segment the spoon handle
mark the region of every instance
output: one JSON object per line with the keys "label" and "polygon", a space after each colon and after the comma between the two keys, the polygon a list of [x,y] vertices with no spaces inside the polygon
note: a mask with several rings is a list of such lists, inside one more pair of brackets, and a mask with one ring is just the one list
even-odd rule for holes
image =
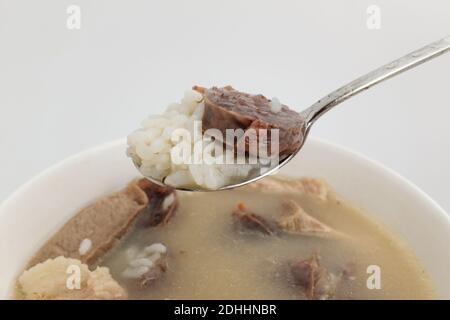
{"label": "spoon handle", "polygon": [[450,36],[442,39],[417,50],[387,64],[364,75],[336,90],[324,97],[302,112],[306,123],[306,130],[308,130],[315,121],[322,115],[337,105],[349,98],[383,81],[443,54],[450,50]]}

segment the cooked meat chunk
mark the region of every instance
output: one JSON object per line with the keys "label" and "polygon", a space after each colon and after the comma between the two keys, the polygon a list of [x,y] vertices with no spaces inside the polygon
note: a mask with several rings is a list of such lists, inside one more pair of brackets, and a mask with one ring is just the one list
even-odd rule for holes
{"label": "cooked meat chunk", "polygon": [[138,216],[142,216],[146,226],[154,226],[167,223],[174,214],[178,206],[176,194],[173,189],[161,187],[145,179],[131,182],[127,188],[109,196],[100,199],[83,209],[67,222],[37,253],[29,263],[28,267],[51,258],[62,256],[78,259],[90,266],[95,264],[97,260],[113,247],[127,232]]}
{"label": "cooked meat chunk", "polygon": [[[89,271],[88,266],[75,259],[71,259],[60,256],[54,259],[50,259],[36,265],[26,271],[20,276],[18,281],[20,294],[26,299],[39,300],[43,299],[48,300],[80,300],[84,299],[91,300],[105,299],[106,300],[126,298],[126,292],[111,276],[108,268],[100,267],[93,271]],[[73,275],[73,281],[69,278]]]}
{"label": "cooked meat chunk", "polygon": [[242,187],[244,190],[248,190],[271,193],[286,194],[307,195],[312,196],[322,201],[326,201],[331,191],[327,184],[323,181],[319,179],[308,178],[290,179],[286,179],[275,177],[268,177]]}
{"label": "cooked meat chunk", "polygon": [[163,276],[167,270],[167,258],[164,254],[164,256],[162,256],[157,260],[152,268],[142,276],[141,276],[139,284],[141,288],[147,288],[151,286]]}
{"label": "cooked meat chunk", "polygon": [[299,286],[307,299],[329,299],[334,297],[339,279],[325,268],[320,265],[320,259],[318,255],[313,255],[312,257],[306,260],[301,260],[296,262],[291,265],[291,273],[295,284]]}
{"label": "cooked meat chunk", "polygon": [[[118,239],[124,235],[135,218],[148,205],[148,199],[146,195],[134,181],[125,189],[116,193],[98,200],[83,209],[66,223],[36,254],[29,263],[28,268],[48,259],[63,256],[78,259],[82,262],[91,265],[95,263],[97,259],[111,249]],[[89,246],[84,246],[87,242]]]}
{"label": "cooked meat chunk", "polygon": [[[269,129],[279,129],[279,151],[280,156],[289,155],[299,148],[303,140],[304,120],[300,114],[283,105],[273,108],[272,101],[261,95],[253,95],[235,90],[230,86],[220,88],[214,87],[207,89],[195,85],[193,89],[198,91],[203,94],[205,107],[202,121],[204,130],[211,129],[219,129],[225,137],[227,129],[241,129],[244,131],[251,129]],[[270,139],[268,149],[271,150]]]}
{"label": "cooked meat chunk", "polygon": [[146,194],[149,200],[148,208],[149,216],[148,220],[144,221],[146,225],[151,227],[159,225],[163,225],[167,224],[169,220],[173,217],[178,207],[178,199],[175,191],[173,188],[165,187],[160,186],[153,183],[146,179],[141,179],[138,183],[138,185]]}
{"label": "cooked meat chunk", "polygon": [[256,214],[249,212],[245,205],[240,203],[237,208],[233,213],[233,217],[237,226],[242,229],[256,231],[266,235],[273,235],[282,231],[287,233],[308,236],[333,237],[340,234],[323,223],[306,213],[301,206],[294,201],[289,200],[282,203],[281,214],[278,220],[274,223]]}
{"label": "cooked meat chunk", "polygon": [[306,235],[325,236],[329,236],[334,233],[332,229],[318,220],[306,213],[302,207],[295,202],[291,200],[283,203],[282,206],[282,212],[281,216],[278,221],[279,228],[286,232],[295,234]]}
{"label": "cooked meat chunk", "polygon": [[232,213],[235,223],[238,228],[245,230],[249,230],[259,232],[266,235],[270,236],[274,234],[274,230],[270,223],[262,217],[256,214],[249,212],[248,211],[244,204],[241,203],[236,210]]}

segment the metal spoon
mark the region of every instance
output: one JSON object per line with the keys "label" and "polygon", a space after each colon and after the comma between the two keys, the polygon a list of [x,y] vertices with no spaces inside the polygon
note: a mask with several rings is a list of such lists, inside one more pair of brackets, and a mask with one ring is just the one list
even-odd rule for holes
{"label": "metal spoon", "polygon": [[[419,65],[443,54],[450,50],[450,36],[447,37],[423,47],[368,73],[332,92],[321,99],[308,108],[301,112],[305,121],[302,126],[303,136],[303,141],[299,148],[294,152],[280,161],[278,165],[261,174],[250,177],[246,180],[223,187],[217,190],[223,190],[236,188],[258,180],[277,171],[291,160],[301,149],[306,139],[313,124],[324,114],[342,102],[359,93],[381,82]],[[178,188],[178,190],[193,191],[213,191],[199,188],[195,189]],[[160,185],[164,183],[147,176],[151,181]]]}

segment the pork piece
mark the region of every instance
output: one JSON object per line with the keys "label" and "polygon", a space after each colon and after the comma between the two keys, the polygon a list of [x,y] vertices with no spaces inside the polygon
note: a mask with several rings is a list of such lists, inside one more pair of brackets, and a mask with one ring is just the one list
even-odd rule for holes
{"label": "pork piece", "polygon": [[244,204],[240,203],[238,207],[232,214],[235,224],[239,228],[245,230],[249,230],[254,231],[270,236],[274,235],[274,229],[269,222],[262,217],[256,214],[252,213],[248,211]]}
{"label": "pork piece", "polygon": [[90,266],[95,264],[97,260],[113,247],[126,233],[138,217],[142,217],[146,227],[166,224],[176,211],[178,203],[174,189],[164,188],[152,183],[146,179],[131,182],[124,190],[100,199],[83,209],[67,222],[37,253],[29,263],[28,267],[51,258],[62,256],[77,259]]}
{"label": "pork piece", "polygon": [[[95,263],[97,259],[111,249],[118,239],[124,235],[136,217],[148,205],[148,199],[145,192],[138,186],[136,182],[132,182],[125,189],[113,194],[100,199],[94,202],[80,211],[65,224],[36,254],[29,263],[28,267],[55,257],[62,256],[77,259],[84,263],[91,265]],[[88,242],[88,246],[83,249],[81,245],[82,241],[84,243]]]}
{"label": "pork piece", "polygon": [[320,257],[316,254],[306,260],[300,260],[291,264],[290,269],[293,280],[295,285],[299,286],[306,298],[311,299],[320,299],[318,300],[330,299],[334,297],[340,277],[328,272],[328,270],[320,265]]}
{"label": "pork piece", "polygon": [[[300,114],[290,109],[284,105],[274,107],[273,102],[262,95],[253,95],[235,90],[230,86],[220,88],[214,87],[207,89],[194,85],[193,89],[203,94],[205,107],[202,121],[203,129],[219,129],[226,138],[226,129],[242,129],[245,131],[249,129],[269,129],[279,129],[279,153],[280,157],[289,155],[298,149],[301,145],[303,140],[304,120]],[[270,139],[269,139],[268,148],[271,155]]]}
{"label": "pork piece", "polygon": [[168,268],[166,255],[160,257],[155,263],[153,267],[140,278],[139,284],[140,288],[144,289],[150,287],[164,275]]}
{"label": "pork piece", "polygon": [[[100,267],[92,271],[90,271],[87,265],[83,264],[78,259],[69,259],[61,256],[54,259],[50,259],[36,265],[23,273],[18,280],[19,298],[30,300],[98,300],[103,299],[107,300],[116,299],[125,299],[127,295],[125,291],[111,276],[107,267]],[[75,275],[75,271],[79,271],[79,288],[77,283],[68,281],[70,276]]]}
{"label": "pork piece", "polygon": [[277,177],[267,177],[242,187],[242,190],[257,191],[262,193],[279,194],[287,194],[306,195],[311,196],[321,201],[326,201],[332,192],[327,184],[323,180],[311,178],[285,179]]}
{"label": "pork piece", "polygon": [[167,224],[174,215],[178,207],[178,199],[176,194],[175,189],[168,187],[163,187],[155,184],[146,179],[141,179],[138,183],[138,185],[146,194],[149,201],[148,206],[149,218],[144,222],[146,226],[151,227]]}
{"label": "pork piece", "polygon": [[283,203],[282,206],[282,212],[281,216],[278,220],[278,227],[282,230],[288,233],[311,236],[320,236],[327,237],[335,234],[335,232],[329,227],[313,217],[306,213],[302,207],[295,202],[291,200]]}

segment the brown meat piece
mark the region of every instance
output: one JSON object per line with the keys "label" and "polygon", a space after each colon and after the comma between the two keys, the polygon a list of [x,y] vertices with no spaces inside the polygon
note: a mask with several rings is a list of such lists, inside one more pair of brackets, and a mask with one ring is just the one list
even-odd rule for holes
{"label": "brown meat piece", "polygon": [[144,222],[146,226],[151,227],[159,225],[163,225],[167,224],[169,220],[173,217],[178,207],[178,199],[174,188],[164,187],[155,184],[146,179],[142,179],[138,181],[138,185],[146,194],[149,200],[148,209],[149,214],[149,218]]}
{"label": "brown meat piece", "polygon": [[292,264],[290,270],[295,284],[299,286],[307,299],[320,299],[320,300],[333,298],[335,294],[339,278],[331,273],[325,268],[320,265],[320,260],[319,256],[315,254],[310,258],[306,260],[301,260]]}
{"label": "brown meat piece", "polygon": [[310,178],[286,179],[275,177],[268,177],[242,187],[243,190],[257,191],[267,193],[306,195],[314,197],[321,201],[326,201],[328,198],[331,191],[328,185],[323,180]]}
{"label": "brown meat piece", "polygon": [[265,235],[269,235],[270,236],[274,234],[274,230],[268,221],[262,217],[256,214],[249,212],[248,211],[244,204],[240,203],[238,207],[232,214],[236,225],[240,228],[246,230],[250,230],[259,232]]}
{"label": "brown meat piece", "polygon": [[140,278],[139,287],[143,289],[147,288],[151,286],[157,281],[162,278],[165,273],[166,272],[168,267],[167,264],[167,258],[165,255],[160,258],[150,270]]}
{"label": "brown meat piece", "polygon": [[290,200],[283,203],[282,206],[282,214],[278,221],[279,228],[286,232],[296,234],[304,235],[325,236],[330,236],[335,232],[329,227],[313,217],[306,213],[296,202]]}
{"label": "brown meat piece", "polygon": [[[249,129],[268,129],[270,135],[270,129],[279,129],[279,156],[285,156],[289,155],[298,149],[303,142],[304,120],[300,114],[283,105],[279,112],[272,112],[271,101],[262,95],[253,95],[235,90],[230,86],[220,88],[214,87],[207,89],[194,85],[193,89],[203,94],[204,98],[205,108],[202,122],[204,130],[211,129],[216,129],[220,130],[225,138],[227,129],[241,129],[245,131]],[[271,155],[270,138],[268,148]]]}

